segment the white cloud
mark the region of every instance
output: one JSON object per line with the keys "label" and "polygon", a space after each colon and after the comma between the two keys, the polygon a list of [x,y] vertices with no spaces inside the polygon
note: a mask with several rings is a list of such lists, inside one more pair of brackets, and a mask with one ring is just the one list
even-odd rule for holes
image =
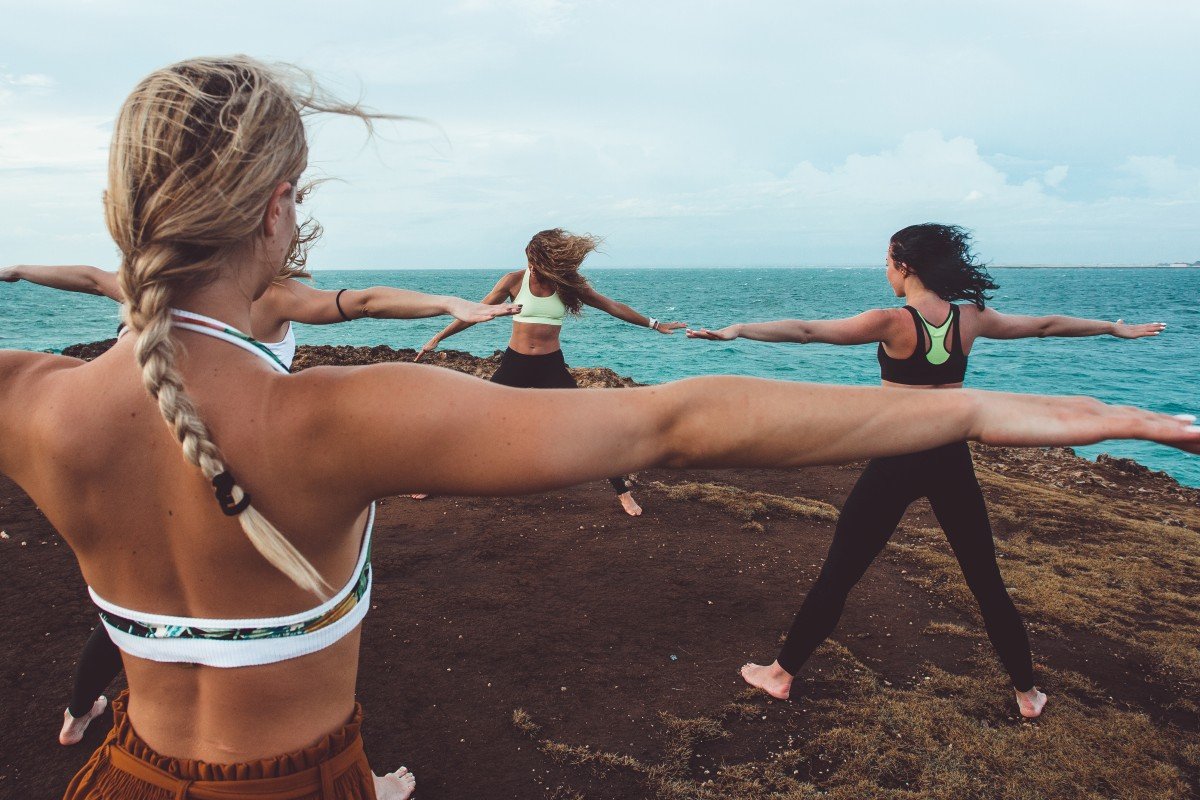
{"label": "white cloud", "polygon": [[27,74],[22,74],[0,73],[0,83],[6,84],[10,86],[40,89],[52,88],[56,83],[52,77],[42,74],[35,73]]}
{"label": "white cloud", "polygon": [[1157,156],[1131,156],[1119,167],[1120,171],[1128,178],[1135,190],[1149,194],[1151,198],[1164,201],[1177,200],[1200,200],[1200,168],[1180,165],[1174,156],[1163,157]]}
{"label": "white cloud", "polygon": [[1043,175],[1042,181],[1045,185],[1055,189],[1060,186],[1067,176],[1069,171],[1069,166],[1065,165],[1057,165],[1047,170]]}
{"label": "white cloud", "polygon": [[[112,121],[101,117],[67,116],[28,113],[16,115],[5,114],[6,119],[0,126],[0,171],[38,169],[100,170],[106,164],[110,134],[108,127]],[[10,184],[5,191],[12,191]]]}

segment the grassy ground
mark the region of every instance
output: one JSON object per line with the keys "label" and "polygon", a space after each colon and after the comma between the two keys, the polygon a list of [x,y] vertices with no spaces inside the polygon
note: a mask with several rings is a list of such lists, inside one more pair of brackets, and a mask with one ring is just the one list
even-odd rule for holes
{"label": "grassy ground", "polygon": [[[1200,509],[1183,505],[1168,507],[1109,496],[1068,493],[1035,480],[983,468],[978,473],[989,499],[1002,568],[1015,600],[1041,639],[1088,637],[1143,672],[1147,684],[1166,689],[1169,702],[1157,707],[1142,686],[1123,698],[1120,686],[1104,686],[1078,672],[1039,663],[1039,679],[1052,690],[1047,713],[1037,722],[1016,721],[996,696],[1004,680],[980,627],[932,620],[920,632],[927,637],[964,639],[972,644],[972,657],[953,672],[926,662],[918,679],[901,686],[887,680],[835,640],[821,648],[819,677],[804,677],[801,699],[780,703],[751,690],[733,694],[723,706],[701,716],[680,717],[660,710],[652,757],[637,757],[547,735],[526,711],[515,709],[512,722],[551,760],[579,769],[579,782],[559,788],[562,798],[585,798],[614,779],[633,780],[648,797],[670,800],[777,798],[781,800],[921,799],[1180,798],[1195,796],[1200,768],[1200,738],[1195,727],[1200,685]],[[740,521],[748,536],[763,532],[766,520],[827,519],[836,512],[828,503],[706,482],[683,481],[652,485],[665,498],[702,503]],[[907,581],[970,619],[976,608],[940,529],[917,523],[890,545]]]}

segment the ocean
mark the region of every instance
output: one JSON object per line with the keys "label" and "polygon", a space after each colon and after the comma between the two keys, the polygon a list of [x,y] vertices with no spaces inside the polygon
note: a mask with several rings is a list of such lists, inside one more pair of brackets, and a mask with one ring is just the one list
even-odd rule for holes
{"label": "ocean", "polygon": [[[1000,287],[991,302],[1000,311],[1019,314],[1059,314],[1135,322],[1162,321],[1169,325],[1161,336],[1131,341],[1108,337],[977,342],[971,354],[967,386],[1030,393],[1090,395],[1109,402],[1134,404],[1166,413],[1200,413],[1200,269],[1053,268],[1049,269],[994,268],[990,270]],[[810,268],[598,269],[587,272],[597,290],[659,319],[685,321],[695,326],[717,327],[738,321],[759,321],[783,318],[835,318],[897,303],[880,268]],[[874,346],[845,347],[748,342],[706,342],[656,334],[587,308],[582,318],[567,320],[563,338],[565,357],[572,366],[606,366],[646,384],[705,374],[735,374],[801,381],[868,385],[879,383]],[[56,351],[72,344],[112,337],[118,318],[117,307],[107,299],[55,291],[23,283],[0,285],[0,347]],[[331,271],[316,273],[316,286],[323,288],[361,288],[379,284],[476,299],[485,295],[509,266],[492,270]],[[399,348],[420,346],[447,322],[441,320],[364,321],[328,326],[295,326],[300,344],[388,345]],[[1089,458],[1105,452],[1135,459],[1153,469],[1164,470],[1186,485],[1200,486],[1200,459],[1162,446],[1136,442],[1110,442],[1078,450]],[[468,329],[442,345],[484,356],[506,346],[510,322],[502,320]]]}

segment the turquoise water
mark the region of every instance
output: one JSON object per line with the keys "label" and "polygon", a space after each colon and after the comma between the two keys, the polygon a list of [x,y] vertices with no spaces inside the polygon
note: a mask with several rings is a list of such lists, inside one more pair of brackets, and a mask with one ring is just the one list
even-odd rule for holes
{"label": "turquoise water", "polygon": [[[1200,367],[1200,270],[1158,269],[995,269],[991,271],[1001,287],[992,303],[1001,311],[1030,314],[1066,313],[1081,317],[1168,322],[1167,332],[1156,338],[1128,342],[1111,338],[979,341],[972,353],[967,385],[989,389],[1057,394],[1088,394],[1107,401],[1134,404],[1169,413],[1200,412],[1196,375]],[[895,304],[881,269],[727,269],[603,269],[589,273],[597,290],[656,317],[713,327],[736,321],[847,316],[868,308]],[[589,309],[581,320],[567,320],[563,344],[568,362],[575,366],[606,365],[641,382],[659,382],[693,375],[727,373],[828,383],[873,384],[879,380],[874,347],[701,342],[654,334]],[[118,317],[116,306],[103,298],[63,293],[21,283],[0,285],[0,347],[58,351],[70,344],[112,337]],[[336,271],[317,274],[317,285],[323,288],[358,288],[379,284],[478,298],[490,291],[501,270],[455,271]],[[417,347],[442,327],[444,320],[364,321],[323,327],[296,326],[299,343]],[[1115,442],[1080,450],[1092,457],[1101,452],[1134,458],[1152,468],[1165,470],[1187,485],[1200,486],[1200,459],[1157,445]],[[470,329],[447,342],[447,346],[485,356],[506,345],[509,323],[502,321]]]}

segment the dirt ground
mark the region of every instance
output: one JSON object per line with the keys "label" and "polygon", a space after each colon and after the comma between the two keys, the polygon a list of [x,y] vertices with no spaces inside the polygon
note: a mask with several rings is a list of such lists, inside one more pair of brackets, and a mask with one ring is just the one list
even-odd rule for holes
{"label": "dirt ground", "polygon": [[[789,471],[649,472],[639,475],[643,518],[625,517],[604,482],[531,497],[398,499],[382,501],[377,524],[373,608],[365,623],[358,697],[366,707],[365,743],[377,772],[404,764],[418,774],[418,798],[546,798],[556,800],[636,798],[1186,798],[1200,791],[1200,493],[1119,459],[1093,466],[1062,451],[980,451],[975,455],[993,513],[1002,567],[1028,623],[1040,682],[1052,698],[1041,721],[1023,722],[925,501],[915,504],[888,548],[852,596],[838,631],[807,665],[786,703],[747,692],[736,671],[748,658],[768,662],[822,562],[837,511],[862,465]],[[64,748],[55,742],[77,655],[97,619],[70,551],[22,491],[0,478],[0,597],[10,617],[1,631],[3,702],[0,706],[0,798],[56,798],[110,726],[106,714],[78,747]],[[300,363],[374,361],[373,351],[302,348]],[[488,363],[448,354],[449,366],[485,371]],[[596,371],[587,380],[604,383],[616,378]]]}

